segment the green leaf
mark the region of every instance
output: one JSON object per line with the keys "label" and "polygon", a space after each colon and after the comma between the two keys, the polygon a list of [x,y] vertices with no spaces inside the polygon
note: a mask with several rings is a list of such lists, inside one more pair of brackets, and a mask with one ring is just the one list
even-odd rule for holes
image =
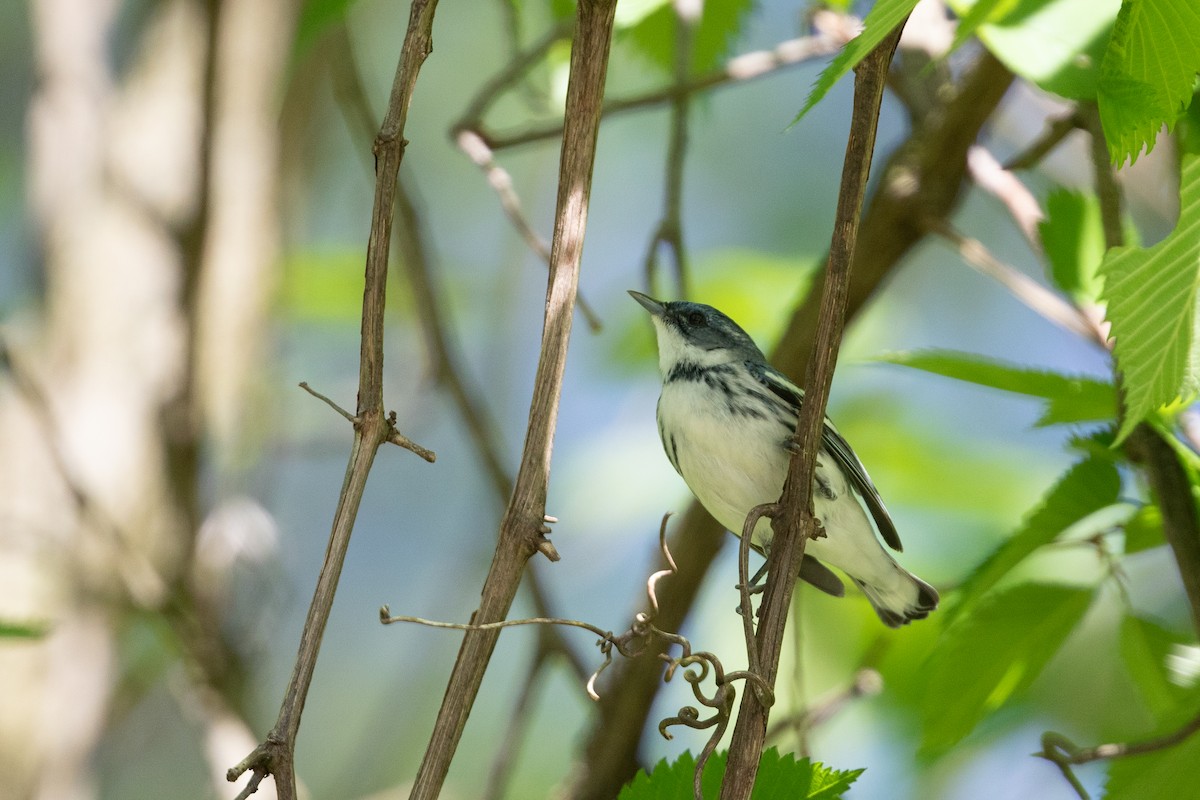
{"label": "green leaf", "polygon": [[[1037,549],[1056,540],[1063,532],[1102,510],[1117,505],[1121,483],[1117,467],[1109,460],[1090,456],[1070,468],[1046,494],[1037,508],[1029,514],[1019,529],[980,564],[965,580],[959,590],[957,603],[947,611],[947,623],[953,623],[963,611],[972,608],[1001,580]],[[1080,532],[1088,535],[1095,531]],[[1107,519],[1099,521],[1109,524]]]}
{"label": "green leaf", "polygon": [[[751,800],[838,800],[864,770],[835,770],[806,758],[797,760],[792,753],[781,755],[776,748],[768,748],[761,756],[759,769],[751,796]],[[658,763],[650,774],[641,771],[619,794],[619,800],[674,800],[692,797],[695,757],[686,751],[670,764],[664,759]],[[702,792],[705,799],[718,797],[726,765],[727,752],[714,753],[706,765],[702,781]]]}
{"label": "green leaf", "polygon": [[0,639],[38,639],[44,637],[48,631],[48,626],[40,622],[16,621],[0,619]]}
{"label": "green leaf", "polygon": [[845,75],[857,66],[897,25],[901,24],[916,5],[917,0],[878,0],[865,17],[863,31],[846,45],[843,49],[822,72],[793,123],[798,121],[825,96],[832,87]]}
{"label": "green leaf", "polygon": [[1060,290],[1082,303],[1095,303],[1104,284],[1097,273],[1106,248],[1099,201],[1095,194],[1056,189],[1046,199],[1046,217],[1038,226],[1043,249],[1050,263],[1051,277]]}
{"label": "green leaf", "polygon": [[293,60],[299,60],[331,25],[343,20],[351,7],[358,0],[306,0],[301,11],[294,37]]}
{"label": "green leaf", "polygon": [[1157,505],[1147,504],[1141,507],[1125,522],[1124,529],[1125,534],[1124,551],[1126,555],[1137,553],[1163,545],[1165,541],[1161,513]]}
{"label": "green leaf", "polygon": [[[977,30],[979,38],[992,53],[1014,73],[1036,84],[1041,88],[1067,98],[1079,100],[1095,100],[1100,66],[1110,34],[1120,7],[1120,0],[1020,0],[1009,8],[997,8]],[[959,0],[950,6],[963,17],[960,28],[970,19],[978,3]]]}
{"label": "green leaf", "polygon": [[1113,163],[1135,160],[1143,149],[1152,150],[1159,130],[1164,124],[1170,129],[1191,100],[1196,75],[1200,68],[1200,9],[1194,0],[1124,0],[1102,62],[1098,96],[1101,121]]}
{"label": "green leaf", "polygon": [[1033,583],[1019,585],[995,594],[969,615],[959,619],[946,630],[927,664],[928,688],[922,700],[923,735],[922,751],[939,753],[959,742],[989,713],[997,709],[1032,682],[1079,623],[1093,598],[1091,590]]}
{"label": "green leaf", "polygon": [[[667,0],[636,0],[627,8],[623,8],[629,0],[623,0],[618,5],[617,29],[650,61],[668,74],[673,74],[677,19],[672,4]],[[712,70],[725,60],[747,14],[753,6],[752,0],[708,0],[703,5],[702,16],[694,27],[691,48],[691,70],[696,73]]]}
{"label": "green leaf", "polygon": [[1151,713],[1162,723],[1172,720],[1180,707],[1180,701],[1189,693],[1186,689],[1172,682],[1167,665],[1167,658],[1177,646],[1189,642],[1185,637],[1172,633],[1156,623],[1130,614],[1122,620],[1120,632],[1120,650],[1123,661],[1129,674]]}
{"label": "green leaf", "polygon": [[956,50],[986,22],[995,22],[1004,18],[1016,4],[1016,0],[977,0],[969,4],[958,4],[966,7],[965,13],[961,13],[950,50]]}
{"label": "green leaf", "polygon": [[1142,755],[1110,760],[1104,800],[1180,800],[1185,797],[1194,797],[1197,784],[1197,766],[1200,762],[1200,735],[1194,734],[1182,742],[1172,747]]}
{"label": "green leaf", "polygon": [[970,383],[1048,400],[1044,413],[1038,424],[1043,425],[1109,420],[1115,418],[1116,402],[1113,386],[1106,382],[1079,376],[1070,376],[1008,364],[976,355],[942,350],[892,353],[879,357],[880,361],[917,369]]}
{"label": "green leaf", "polygon": [[1105,282],[1103,295],[1115,343],[1114,352],[1122,378],[1125,400],[1124,416],[1117,438],[1118,443],[1158,407],[1192,396],[1200,386],[1200,353],[1196,348],[1197,290],[1200,285],[1200,155],[1187,154],[1181,163],[1180,215],[1176,228],[1164,239],[1150,248],[1130,247],[1114,248],[1107,253],[1101,269]]}
{"label": "green leaf", "polygon": [[282,306],[285,313],[292,321],[301,322],[338,323],[351,322],[361,317],[363,284],[363,258],[361,250],[350,248],[331,251],[302,251],[292,254],[283,265]]}

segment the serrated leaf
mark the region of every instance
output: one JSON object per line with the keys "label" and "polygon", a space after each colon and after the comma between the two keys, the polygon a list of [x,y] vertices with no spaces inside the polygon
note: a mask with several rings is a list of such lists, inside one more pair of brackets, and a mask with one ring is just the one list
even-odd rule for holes
{"label": "serrated leaf", "polygon": [[1046,217],[1038,226],[1043,249],[1050,263],[1050,277],[1059,289],[1079,302],[1090,303],[1097,299],[1103,284],[1097,273],[1106,249],[1099,201],[1095,194],[1056,189],[1045,199]]}
{"label": "serrated leaf", "polygon": [[1124,553],[1128,555],[1140,552],[1163,545],[1165,541],[1161,514],[1161,510],[1155,504],[1145,504],[1124,523],[1125,540],[1124,545]]}
{"label": "serrated leaf", "polygon": [[797,115],[792,124],[798,121],[825,96],[839,80],[858,65],[897,25],[901,24],[916,5],[917,0],[878,0],[865,17],[863,31],[847,44],[819,76],[803,107]]}
{"label": "serrated leaf", "polygon": [[1167,665],[1167,659],[1177,645],[1186,644],[1188,640],[1167,630],[1158,624],[1131,614],[1122,619],[1120,634],[1120,650],[1123,662],[1148,709],[1161,722],[1165,722],[1173,717],[1187,691],[1171,681]]}
{"label": "serrated leaf", "polygon": [[[1100,66],[1112,27],[1120,8],[1120,0],[1020,0],[1003,14],[993,14],[977,31],[979,38],[992,53],[1014,73],[1036,84],[1042,89],[1075,100],[1095,100]],[[964,0],[958,0],[950,6],[965,18],[971,15],[972,5]]]}
{"label": "serrated leaf", "polygon": [[1030,582],[994,594],[970,614],[959,619],[946,630],[927,664],[928,688],[922,702],[923,735],[922,751],[942,752],[969,734],[978,722],[1032,682],[1073,631],[1091,604],[1091,590]]}
{"label": "serrated leaf", "polygon": [[1160,128],[1165,124],[1170,129],[1191,100],[1195,78],[1200,68],[1200,7],[1192,0],[1123,0],[1102,62],[1098,100],[1101,120],[1111,156],[1115,163],[1135,160],[1139,152],[1152,148]]}
{"label": "serrated leaf", "polygon": [[1142,755],[1110,760],[1104,795],[1105,800],[1181,800],[1200,796],[1197,790],[1197,766],[1200,762],[1200,735],[1195,734],[1174,746]]}
{"label": "serrated leaf", "polygon": [[1165,239],[1150,248],[1130,247],[1114,248],[1108,252],[1100,269],[1106,283],[1103,293],[1115,343],[1114,351],[1124,390],[1125,412],[1117,439],[1118,443],[1158,407],[1193,395],[1200,384],[1200,353],[1196,348],[1197,290],[1200,286],[1200,155],[1186,154],[1181,164],[1180,214],[1176,228]]}
{"label": "serrated leaf", "polygon": [[[782,755],[773,747],[763,752],[750,800],[839,800],[864,770],[836,770],[807,758],[797,759],[790,753]],[[662,759],[649,774],[641,772],[619,793],[618,800],[674,800],[693,797],[694,755],[685,751],[672,764]],[[717,798],[726,768],[727,751],[712,754],[706,766],[702,781],[703,798]]]}
{"label": "serrated leaf", "polygon": [[991,589],[1018,565],[1039,548],[1054,541],[1060,534],[1101,510],[1117,504],[1121,483],[1117,467],[1109,460],[1090,456],[1070,468],[1046,494],[1039,505],[1027,517],[1019,529],[982,562],[965,580],[959,589],[957,602],[946,611],[947,624],[952,624],[960,614],[978,604]]}
{"label": "serrated leaf", "polygon": [[1113,386],[1105,381],[1018,366],[971,354],[940,350],[892,353],[879,357],[880,361],[918,369],[958,380],[1014,393],[1043,398],[1048,401],[1039,425],[1109,420],[1115,418],[1116,402]]}

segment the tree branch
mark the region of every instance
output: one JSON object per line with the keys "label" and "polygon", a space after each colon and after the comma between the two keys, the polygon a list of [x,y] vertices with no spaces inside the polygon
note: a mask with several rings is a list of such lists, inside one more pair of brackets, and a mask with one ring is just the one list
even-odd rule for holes
{"label": "tree branch", "polygon": [[[557,559],[557,553],[542,532],[553,439],[572,319],[578,289],[579,271],[616,0],[581,0],[578,5],[577,34],[572,49],[566,113],[567,124],[562,143],[559,185],[541,351],[536,373],[524,450],[512,496],[500,527],[497,547],[473,622],[487,625],[504,619],[519,585],[524,566],[535,551]],[[430,740],[411,793],[411,798],[434,798],[439,794],[498,636],[497,630],[466,632]]]}
{"label": "tree branch", "polygon": [[1113,759],[1144,754],[1176,746],[1200,730],[1200,713],[1178,729],[1169,733],[1138,742],[1111,743],[1085,748],[1079,747],[1064,736],[1054,732],[1045,732],[1042,737],[1043,751],[1035,754],[1055,764],[1082,800],[1088,800],[1089,795],[1071,769],[1071,765],[1080,765],[1100,760]]}
{"label": "tree branch", "polygon": [[[797,447],[791,456],[788,475],[772,521],[774,535],[766,563],[769,571],[761,607],[757,639],[759,661],[767,684],[774,688],[791,600],[807,540],[822,535],[812,510],[812,488],[827,403],[843,329],[851,270],[888,69],[903,28],[903,21],[856,67],[853,110],[813,355],[806,372],[805,396],[796,427]],[[723,800],[750,798],[766,736],[769,710],[756,692],[745,692],[731,743],[721,794]]]}
{"label": "tree branch", "polygon": [[421,66],[432,49],[432,24],[438,0],[413,0],[407,29],[390,96],[388,110],[375,141],[376,183],[370,235],[367,249],[361,335],[357,413],[353,416],[354,440],[325,555],[304,626],[294,667],[275,726],[261,745],[226,775],[233,782],[249,769],[257,775],[274,774],[280,800],[296,800],[294,751],[300,720],[355,521],[370,470],[379,447],[387,441],[408,442],[395,428],[395,415],[385,415],[383,403],[383,332],[387,271],[396,181],[406,142],[403,137],[408,109]]}

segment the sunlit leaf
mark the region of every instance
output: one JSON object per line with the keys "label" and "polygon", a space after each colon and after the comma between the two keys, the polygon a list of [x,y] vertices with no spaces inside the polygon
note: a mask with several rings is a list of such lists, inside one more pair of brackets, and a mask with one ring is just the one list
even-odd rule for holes
{"label": "sunlit leaf", "polygon": [[1164,124],[1171,128],[1191,100],[1196,75],[1200,68],[1200,8],[1194,0],[1123,0],[1102,64],[1098,96],[1101,120],[1111,156],[1116,163],[1135,159],[1140,151],[1153,148],[1159,130]]}
{"label": "sunlit leaf", "polygon": [[1099,511],[1117,504],[1121,485],[1117,467],[1109,460],[1092,457],[1077,463],[1048,491],[1037,508],[1027,517],[1019,529],[990,555],[968,576],[959,589],[957,603],[946,612],[950,621],[979,602],[981,598],[1018,565],[1038,549],[1058,538],[1063,532]]}
{"label": "sunlit leaf", "polygon": [[1169,236],[1150,248],[1131,247],[1115,248],[1106,255],[1101,270],[1105,283],[1103,295],[1115,343],[1114,352],[1122,377],[1126,410],[1118,436],[1118,442],[1158,407],[1193,395],[1200,386],[1200,353],[1196,347],[1197,291],[1200,286],[1200,155],[1188,154],[1182,161],[1179,223]]}
{"label": "sunlit leaf", "polygon": [[[1071,99],[1095,100],[1099,77],[1099,68],[1112,27],[1120,8],[1120,0],[1020,0],[988,10],[987,17],[975,32],[988,49],[1014,73],[1036,84],[1043,89]],[[964,22],[974,23],[975,8],[980,4],[958,0],[949,4],[962,17],[960,32]]]}
{"label": "sunlit leaf", "polygon": [[1105,381],[1012,365],[977,355],[939,350],[893,353],[879,357],[881,361],[917,369],[966,382],[1019,394],[1046,399],[1048,402],[1039,425],[1111,420],[1115,417],[1116,403],[1113,386]]}
{"label": "sunlit leaf", "polygon": [[1082,619],[1092,600],[1091,590],[1044,584],[1023,584],[995,593],[971,613],[956,620],[945,632],[927,664],[927,691],[922,701],[923,736],[922,749],[927,752],[940,752],[954,745],[971,732],[984,717],[1029,685],[1038,675]]}
{"label": "sunlit leaf", "polygon": [[839,80],[857,66],[891,31],[904,20],[916,5],[917,0],[877,0],[864,19],[864,30],[847,45],[822,72],[793,123],[801,118],[822,99]]}

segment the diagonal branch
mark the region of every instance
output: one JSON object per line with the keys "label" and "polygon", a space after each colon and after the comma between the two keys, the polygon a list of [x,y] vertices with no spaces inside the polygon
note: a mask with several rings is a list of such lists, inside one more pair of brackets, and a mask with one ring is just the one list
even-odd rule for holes
{"label": "diagonal branch", "polygon": [[[526,562],[537,551],[555,560],[558,554],[542,533],[553,440],[577,289],[604,85],[615,11],[615,0],[580,0],[577,11],[577,35],[572,48],[566,112],[567,123],[561,151],[559,185],[541,349],[535,380],[523,456],[509,504],[500,526],[497,546],[473,623],[488,624],[504,620],[519,585]],[[498,636],[497,630],[472,630],[465,634],[430,740],[411,793],[412,798],[433,798],[439,795]]]}
{"label": "diagonal branch", "polygon": [[[762,675],[770,687],[774,687],[793,593],[807,540],[821,535],[813,514],[811,496],[826,406],[841,338],[849,290],[849,281],[888,69],[903,28],[903,21],[856,67],[854,102],[814,350],[806,372],[805,399],[796,426],[797,447],[790,460],[789,471],[772,522],[774,534],[767,561],[768,572],[756,642]],[[721,793],[723,800],[749,798],[766,738],[769,709],[756,692],[745,692],[732,741]]]}

